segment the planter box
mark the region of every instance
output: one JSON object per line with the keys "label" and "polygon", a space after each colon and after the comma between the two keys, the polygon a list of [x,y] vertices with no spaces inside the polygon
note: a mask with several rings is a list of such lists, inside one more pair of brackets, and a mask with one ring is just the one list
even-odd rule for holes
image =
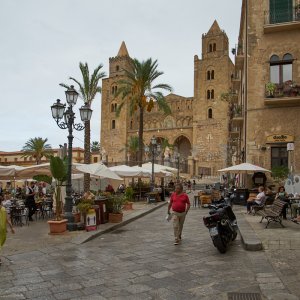
{"label": "planter box", "polygon": [[109,222],[112,223],[118,223],[122,222],[123,218],[123,213],[119,213],[117,214],[113,213],[109,213]]}
{"label": "planter box", "polygon": [[79,212],[75,213],[73,213],[74,221],[74,223],[79,223],[81,220],[81,213]]}
{"label": "planter box", "polygon": [[62,234],[66,232],[67,230],[67,219],[64,219],[59,221],[53,220],[49,220],[48,222],[50,231],[49,234]]}

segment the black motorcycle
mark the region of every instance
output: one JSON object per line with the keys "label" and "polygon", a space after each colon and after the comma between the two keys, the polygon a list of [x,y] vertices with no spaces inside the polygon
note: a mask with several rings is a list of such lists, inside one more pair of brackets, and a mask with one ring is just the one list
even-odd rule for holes
{"label": "black motorcycle", "polygon": [[227,204],[224,200],[222,203],[209,206],[210,210],[209,212],[209,216],[203,217],[204,224],[209,230],[210,235],[214,245],[219,251],[221,253],[225,253],[230,242],[235,240],[237,236],[237,223],[235,215],[232,210],[231,206]]}

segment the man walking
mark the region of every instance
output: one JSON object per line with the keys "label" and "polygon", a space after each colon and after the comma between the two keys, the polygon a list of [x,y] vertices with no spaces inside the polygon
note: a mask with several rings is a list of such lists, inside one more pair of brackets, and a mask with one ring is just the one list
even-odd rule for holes
{"label": "man walking", "polygon": [[181,238],[183,226],[185,219],[185,217],[190,207],[190,202],[188,197],[186,193],[183,192],[183,188],[182,184],[178,183],[175,187],[175,192],[171,194],[170,202],[168,206],[168,214],[170,214],[170,209],[172,209],[173,219],[173,224],[175,240],[174,245],[178,245],[181,241]]}

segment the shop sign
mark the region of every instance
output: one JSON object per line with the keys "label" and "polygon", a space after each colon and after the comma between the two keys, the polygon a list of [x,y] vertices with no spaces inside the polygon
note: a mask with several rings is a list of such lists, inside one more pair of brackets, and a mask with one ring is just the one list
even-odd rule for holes
{"label": "shop sign", "polygon": [[282,134],[277,134],[273,135],[267,136],[267,143],[284,143],[293,142],[294,140],[294,136],[290,135]]}
{"label": "shop sign", "polygon": [[97,229],[96,224],[96,213],[95,209],[89,209],[86,215],[86,230],[89,231],[95,230]]}

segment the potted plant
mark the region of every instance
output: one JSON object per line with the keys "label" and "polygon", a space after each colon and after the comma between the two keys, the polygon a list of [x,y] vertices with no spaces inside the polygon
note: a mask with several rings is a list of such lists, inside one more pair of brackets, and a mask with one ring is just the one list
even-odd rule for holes
{"label": "potted plant", "polygon": [[132,210],[133,208],[133,203],[134,191],[132,187],[127,187],[124,194],[124,205],[123,209],[126,210]]}
{"label": "potted plant", "polygon": [[122,222],[123,218],[122,207],[123,209],[124,201],[124,197],[119,195],[115,195],[109,199],[110,207],[109,218],[109,222],[112,223],[118,223]]}
{"label": "potted plant", "polygon": [[67,177],[67,170],[65,162],[59,157],[50,156],[50,169],[52,176],[55,180],[56,185],[54,193],[55,205],[56,206],[55,213],[55,219],[53,220],[49,220],[48,222],[50,229],[50,234],[59,234],[64,233],[67,229],[67,219],[63,219],[62,216],[62,210],[63,206],[61,190],[64,181],[66,181]]}
{"label": "potted plant", "polygon": [[268,98],[272,98],[274,97],[274,93],[276,89],[276,84],[271,82],[268,82],[266,85],[266,90],[268,94],[267,96]]}

